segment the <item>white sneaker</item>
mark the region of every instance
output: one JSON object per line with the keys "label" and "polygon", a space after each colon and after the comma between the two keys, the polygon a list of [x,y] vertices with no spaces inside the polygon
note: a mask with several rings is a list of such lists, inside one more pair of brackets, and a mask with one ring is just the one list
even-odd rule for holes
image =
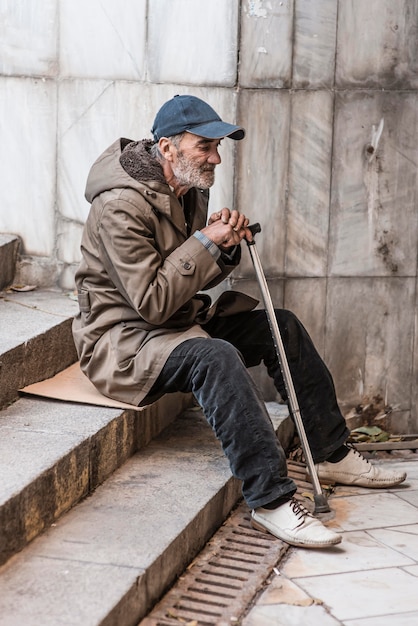
{"label": "white sneaker", "polygon": [[316,465],[317,474],[320,481],[324,483],[338,483],[346,485],[355,485],[372,488],[391,487],[400,484],[406,479],[406,472],[398,472],[381,465],[372,464],[369,460],[365,459],[357,450],[351,448],[345,458],[336,463],[324,462]]}
{"label": "white sneaker", "polygon": [[296,499],[292,498],[291,500],[273,510],[269,510],[261,507],[252,511],[251,516],[251,523],[254,528],[265,532],[269,532],[281,540],[294,546],[309,548],[322,548],[332,546],[341,542],[342,536],[328,529],[318,520],[311,515]]}

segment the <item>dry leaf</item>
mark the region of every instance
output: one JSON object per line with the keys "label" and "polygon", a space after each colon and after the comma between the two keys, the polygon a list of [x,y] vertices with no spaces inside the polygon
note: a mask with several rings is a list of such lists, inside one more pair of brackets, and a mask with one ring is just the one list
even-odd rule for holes
{"label": "dry leaf", "polygon": [[13,291],[20,292],[34,291],[33,290],[37,289],[37,286],[35,285],[13,285],[9,288]]}
{"label": "dry leaf", "polygon": [[174,610],[170,609],[168,609],[165,616],[175,619],[181,623],[186,623],[186,620],[185,620],[177,615]]}
{"label": "dry leaf", "polygon": [[314,501],[314,497],[313,493],[308,492],[304,492],[301,494],[304,498],[305,497],[311,500],[312,501]]}

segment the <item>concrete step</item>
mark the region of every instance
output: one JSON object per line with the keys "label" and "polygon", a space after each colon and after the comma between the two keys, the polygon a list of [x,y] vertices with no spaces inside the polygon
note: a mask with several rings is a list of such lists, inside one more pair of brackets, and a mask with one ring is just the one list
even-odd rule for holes
{"label": "concrete step", "polygon": [[0,234],[0,291],[12,284],[15,275],[16,265],[20,244],[20,239],[14,235]]}
{"label": "concrete step", "polygon": [[[87,498],[62,517],[53,526],[0,568],[0,626],[6,626],[99,626],[134,626],[166,591],[224,520],[240,497],[240,485],[232,476],[222,451],[200,410],[186,410],[156,438],[130,458]],[[267,403],[269,411],[283,444],[287,445],[293,435],[293,428],[285,406]],[[80,416],[73,416],[72,437],[88,426]],[[79,474],[75,469],[70,471],[69,483]],[[48,449],[48,440],[44,440],[43,450]],[[84,425],[78,428],[80,419]]]}
{"label": "concrete step", "polygon": [[165,428],[185,407],[190,405],[190,397],[183,393],[164,397],[139,411],[114,409],[35,398],[23,398],[0,412],[0,565],[24,547],[105,480],[131,456]]}
{"label": "concrete step", "polygon": [[77,358],[71,331],[72,318],[78,309],[78,303],[62,292],[39,290],[24,292],[9,291],[0,292],[0,409],[19,398],[18,389],[30,384],[50,377],[75,362]]}
{"label": "concrete step", "polygon": [[72,319],[78,308],[77,302],[62,292],[37,290],[25,292],[7,290],[0,293],[0,407],[7,407],[0,411],[0,565],[42,532],[62,514],[93,490],[138,449],[145,445],[191,403],[191,397],[180,394],[173,394],[138,412],[110,409],[38,399],[19,398],[18,390],[27,385],[50,377],[73,363],[77,358],[71,331]]}

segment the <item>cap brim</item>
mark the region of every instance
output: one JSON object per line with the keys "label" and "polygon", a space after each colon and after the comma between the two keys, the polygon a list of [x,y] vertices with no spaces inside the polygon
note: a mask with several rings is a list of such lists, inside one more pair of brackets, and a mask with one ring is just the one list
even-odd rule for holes
{"label": "cap brim", "polygon": [[189,133],[210,139],[220,139],[224,137],[228,137],[235,140],[242,140],[245,136],[245,129],[239,126],[237,126],[220,121],[215,121],[200,125],[187,129]]}

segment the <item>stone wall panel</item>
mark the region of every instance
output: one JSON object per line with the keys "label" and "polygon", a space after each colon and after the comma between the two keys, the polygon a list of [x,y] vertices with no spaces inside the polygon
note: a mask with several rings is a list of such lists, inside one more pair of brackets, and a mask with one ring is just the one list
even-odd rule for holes
{"label": "stone wall panel", "polygon": [[324,359],[325,355],[325,339],[326,317],[326,302],[327,278],[302,278],[300,279],[287,279],[285,284],[284,293],[284,308],[290,310],[295,313],[306,329],[311,337],[317,350]]}
{"label": "stone wall panel", "polygon": [[205,0],[160,0],[153,3],[149,15],[149,47],[148,60],[149,80],[154,83],[179,83],[195,85],[227,86],[231,87],[235,85],[237,73],[238,20],[238,0],[213,0],[209,3]]}
{"label": "stone wall panel", "polygon": [[90,167],[102,152],[119,137],[137,139],[145,136],[150,137],[150,130],[152,123],[152,103],[149,86],[132,82],[118,82],[90,79],[92,80],[65,80],[60,85],[58,134],[59,138],[58,182],[58,211],[64,217],[84,224],[90,206],[84,198],[85,185]]}
{"label": "stone wall panel", "polygon": [[58,25],[58,9],[57,0],[44,0],[41,4],[28,0],[3,0],[0,4],[0,76],[37,76],[52,77],[58,75],[57,41]]}
{"label": "stone wall panel", "polygon": [[60,48],[60,71],[62,77],[144,80],[146,73],[145,55],[146,51],[146,42],[147,4],[146,0],[120,0],[116,3],[112,0],[59,0],[60,32],[59,42]]}
{"label": "stone wall panel", "polygon": [[328,257],[328,234],[333,122],[333,94],[327,91],[299,91],[292,95],[291,114],[289,168],[289,189],[286,234],[286,273],[291,276],[326,276]]}
{"label": "stone wall panel", "polygon": [[395,411],[411,411],[411,404],[408,383],[412,375],[412,361],[410,357],[413,349],[414,331],[415,279],[411,278],[334,278],[329,280],[327,294],[325,358],[334,375],[338,397],[348,406],[353,406],[367,399],[371,401],[374,396],[380,396],[386,405],[390,405]]}
{"label": "stone wall panel", "polygon": [[[413,370],[411,379],[404,381],[405,397],[411,397],[411,416],[410,421],[405,432],[418,433],[418,386],[416,382],[418,379],[418,279],[415,284],[414,329],[414,342],[412,358],[413,364]],[[405,358],[409,358],[407,354]]]}
{"label": "stone wall panel", "polygon": [[323,0],[319,2],[314,0],[297,0],[295,4],[295,27],[293,57],[293,88],[314,88],[333,87],[334,83],[336,39],[338,4],[335,0]]}
{"label": "stone wall panel", "polygon": [[290,87],[292,71],[292,44],[294,0],[287,0],[272,2],[247,0],[243,0],[241,8],[241,34],[239,78],[242,87],[275,88]]}
{"label": "stone wall panel", "polygon": [[[270,278],[282,275],[284,268],[286,214],[286,195],[288,164],[290,96],[286,91],[248,90],[240,94],[239,121],[247,130],[246,138],[238,144],[237,149],[237,207],[249,217],[252,223],[257,222],[261,223],[262,231],[257,237],[257,245],[264,264],[264,270]],[[245,257],[240,267],[240,276],[247,277],[252,268]]]}
{"label": "stone wall panel", "polygon": [[31,78],[0,77],[0,138],[1,188],[0,217],[0,232],[18,234],[22,239],[22,254],[48,256],[53,255],[55,238],[54,224],[56,169],[56,83],[51,80]]}
{"label": "stone wall panel", "polygon": [[406,276],[415,275],[417,262],[417,234],[418,97],[416,92],[349,92],[336,95],[336,114],[333,151],[333,172],[330,233],[330,273],[334,275],[355,276]]}
{"label": "stone wall panel", "polygon": [[338,33],[336,83],[338,87],[343,88],[409,89],[418,87],[418,5],[416,0],[343,0],[338,3]]}

